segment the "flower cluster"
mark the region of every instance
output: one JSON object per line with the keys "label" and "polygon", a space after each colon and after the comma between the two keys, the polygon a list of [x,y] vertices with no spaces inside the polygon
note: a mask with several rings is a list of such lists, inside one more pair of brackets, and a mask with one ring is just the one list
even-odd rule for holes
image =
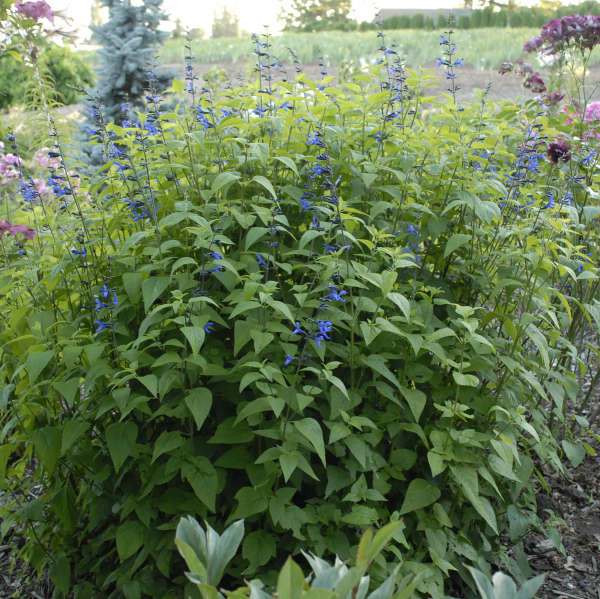
{"label": "flower cluster", "polygon": [[[95,302],[94,311],[97,312],[112,311],[113,307],[118,307],[118,300],[116,292],[112,291],[112,299],[111,296],[111,291],[105,283],[100,289],[98,297],[95,298]],[[112,328],[117,328],[117,325],[110,321],[105,321],[98,319],[93,322],[97,327],[95,332],[99,333],[104,330]]]}
{"label": "flower cluster", "polygon": [[549,158],[552,163],[556,164],[560,161],[564,162],[568,162],[571,158],[570,147],[567,141],[562,139],[558,139],[553,141],[549,144],[548,153]]}
{"label": "flower cluster", "polygon": [[540,35],[528,40],[523,47],[524,52],[539,51],[547,55],[557,54],[572,45],[583,48],[590,49],[600,43],[600,16],[572,14],[560,18],[552,19],[542,26]]}
{"label": "flower cluster", "polygon": [[16,225],[12,224],[8,221],[0,221],[0,236],[4,235],[4,233],[8,233],[10,235],[15,236],[18,234],[22,235],[25,240],[33,240],[36,233],[35,229],[28,227],[24,225]]}
{"label": "flower cluster", "polygon": [[54,13],[52,9],[45,0],[40,0],[36,1],[22,1],[16,2],[15,6],[17,13],[27,18],[30,18],[36,21],[44,18],[53,23],[54,21]]}
{"label": "flower cluster", "polygon": [[[0,184],[7,184],[13,180],[18,179],[20,175],[20,168],[22,165],[22,159],[11,153],[9,153],[4,155],[0,156]],[[3,146],[0,149],[1,152]]]}

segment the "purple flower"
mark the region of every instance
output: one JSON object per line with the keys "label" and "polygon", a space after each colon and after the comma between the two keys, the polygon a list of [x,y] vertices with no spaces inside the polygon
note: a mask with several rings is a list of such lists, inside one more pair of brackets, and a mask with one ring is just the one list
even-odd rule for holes
{"label": "purple flower", "polygon": [[570,151],[570,146],[566,140],[557,139],[549,144],[548,153],[549,158],[552,163],[556,164],[560,161],[564,162],[568,162],[571,156]]}
{"label": "purple flower", "polygon": [[36,20],[36,21],[42,18],[45,18],[54,23],[54,13],[52,9],[45,0],[40,0],[38,1],[21,1],[16,3],[15,6],[17,13],[29,18]]}
{"label": "purple flower", "polygon": [[537,74],[533,74],[526,78],[523,84],[524,87],[531,90],[534,93],[542,93],[546,91],[546,86],[542,78]]}

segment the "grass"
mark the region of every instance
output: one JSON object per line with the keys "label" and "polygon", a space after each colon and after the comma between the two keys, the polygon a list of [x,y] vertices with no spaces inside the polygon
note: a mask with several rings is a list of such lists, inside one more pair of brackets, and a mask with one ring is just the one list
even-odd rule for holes
{"label": "grass", "polygon": [[[290,61],[289,47],[293,50],[302,64],[315,64],[323,57],[326,64],[339,65],[346,61],[374,63],[377,58],[377,50],[380,45],[375,32],[320,32],[316,33],[286,33],[272,37],[272,54],[286,62]],[[457,57],[464,57],[466,63],[481,69],[496,68],[505,60],[514,60],[521,56],[523,43],[538,33],[538,29],[526,28],[484,28],[456,31]],[[409,66],[420,66],[435,60],[440,55],[439,40],[440,31],[406,30],[385,31],[387,45],[396,42],[399,53],[405,57]],[[199,40],[193,42],[194,61],[202,63],[215,63],[250,59],[253,46],[250,37]],[[182,63],[184,54],[184,39],[168,39],[160,50],[160,60],[165,63]]]}

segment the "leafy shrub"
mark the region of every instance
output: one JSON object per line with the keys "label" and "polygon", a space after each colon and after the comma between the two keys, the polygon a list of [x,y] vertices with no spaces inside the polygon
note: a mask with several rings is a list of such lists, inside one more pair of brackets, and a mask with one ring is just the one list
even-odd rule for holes
{"label": "leafy shrub", "polygon": [[[268,41],[257,42],[259,82],[231,90],[197,89],[190,65],[179,113],[160,113],[153,94],[146,114],[132,115],[126,127],[96,123],[107,164],[89,184],[90,202],[72,190],[66,169],[55,173],[65,192],[54,210],[35,200],[14,216],[38,229],[34,240],[5,244],[0,283],[3,298],[0,472],[10,481],[13,501],[3,508],[2,535],[21,528],[30,539],[21,552],[39,568],[47,565],[60,593],[83,597],[176,597],[179,570],[171,538],[182,514],[197,514],[219,529],[242,517],[250,530],[230,571],[238,580],[261,571],[271,583],[284,557],[305,548],[350,558],[365,528],[395,521],[394,544],[374,559],[371,576],[381,583],[400,562],[399,576],[418,576],[417,594],[440,598],[450,578],[471,580],[464,563],[483,569],[499,552],[499,535],[506,532],[515,544],[537,520],[532,479],[542,463],[561,468],[553,423],[566,430],[565,405],[577,395],[576,369],[583,367],[577,344],[586,319],[600,321],[596,292],[597,234],[589,225],[599,212],[588,190],[594,167],[584,147],[571,149],[570,162],[546,160],[547,136],[559,135],[537,106],[459,106],[453,91],[425,114],[419,83],[382,39],[382,64],[337,88],[299,76],[295,82],[272,84]],[[458,64],[451,41],[442,36],[446,77],[453,82]],[[585,451],[575,438],[562,445],[569,459]],[[42,484],[43,496],[32,499],[29,487]],[[171,95],[183,94],[184,83],[175,81]]]}
{"label": "leafy shrub", "polygon": [[[77,102],[84,88],[89,87],[93,82],[92,70],[67,46],[59,46],[55,44],[48,44],[43,50],[40,56],[40,66],[52,83],[55,91],[55,100],[62,104],[73,104]],[[22,65],[16,58],[9,54],[5,54],[0,57],[0,108],[7,108],[23,102],[36,88],[36,84],[26,72]]]}

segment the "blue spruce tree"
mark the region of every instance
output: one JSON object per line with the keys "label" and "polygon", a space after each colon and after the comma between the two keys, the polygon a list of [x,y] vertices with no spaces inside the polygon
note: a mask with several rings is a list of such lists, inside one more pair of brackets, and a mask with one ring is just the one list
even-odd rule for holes
{"label": "blue spruce tree", "polygon": [[[121,117],[121,104],[128,103],[134,107],[141,107],[145,89],[148,85],[148,73],[158,48],[168,34],[159,30],[160,22],[167,17],[161,10],[162,0],[143,0],[133,5],[131,0],[102,0],[102,5],[109,7],[109,19],[105,24],[91,27],[98,43],[102,45],[99,55],[99,68],[97,84],[91,95],[95,104],[101,106],[105,121],[119,121]],[[170,82],[171,74],[155,74],[155,87],[161,90],[167,87]]]}

